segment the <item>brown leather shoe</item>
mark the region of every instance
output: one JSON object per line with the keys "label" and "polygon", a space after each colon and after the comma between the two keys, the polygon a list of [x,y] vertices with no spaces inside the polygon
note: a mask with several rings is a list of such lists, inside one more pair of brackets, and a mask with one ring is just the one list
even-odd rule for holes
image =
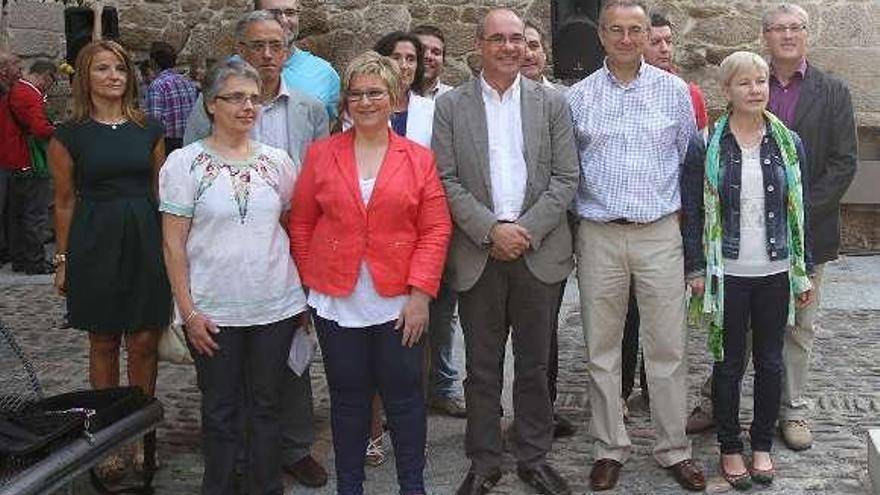
{"label": "brown leather shoe", "polygon": [[678,483],[687,490],[694,491],[703,491],[706,487],[706,483],[702,468],[691,459],[687,459],[666,468],[671,472]]}
{"label": "brown leather shoe", "polygon": [[688,418],[686,424],[686,434],[692,434],[701,433],[712,429],[715,425],[712,415],[703,410],[699,405],[693,409]]}
{"label": "brown leather shoe", "polygon": [[609,490],[615,487],[619,477],[619,472],[622,467],[621,463],[615,460],[606,458],[596,460],[590,473],[591,491],[600,491]]}
{"label": "brown leather shoe", "polygon": [[284,466],[284,470],[292,476],[296,481],[305,486],[312,487],[320,487],[326,485],[328,481],[328,474],[324,467],[310,455],[309,455],[291,465]]}

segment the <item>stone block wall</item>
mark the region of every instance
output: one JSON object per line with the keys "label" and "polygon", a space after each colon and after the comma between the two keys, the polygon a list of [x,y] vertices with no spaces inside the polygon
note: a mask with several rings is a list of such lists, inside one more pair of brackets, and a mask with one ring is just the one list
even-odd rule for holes
{"label": "stone block wall", "polygon": [[[491,7],[508,5],[539,25],[550,35],[550,0],[302,0],[301,45],[332,62],[339,69],[389,31],[409,28],[425,22],[440,26],[447,34],[447,81],[459,83],[479,69],[479,57],[473,52],[476,21]],[[798,0],[810,15],[810,61],[847,81],[852,92],[858,123],[873,145],[880,146],[880,56],[880,0]],[[233,28],[238,17],[252,7],[252,0],[105,0],[106,4],[118,7],[122,42],[139,61],[145,59],[150,42],[162,39],[181,49],[180,62],[183,66],[201,65],[224,57],[233,51]],[[765,0],[648,0],[649,6],[664,13],[673,21],[677,35],[676,61],[686,79],[697,81],[704,90],[712,115],[719,114],[724,101],[714,80],[717,64],[728,54],[740,49],[761,52],[761,14],[772,2]],[[43,56],[59,59],[63,56],[63,4],[49,1],[19,0],[10,2],[0,17],[0,46],[7,44],[16,52],[28,58]],[[845,210],[846,223],[852,226],[843,236],[852,245],[880,250],[877,231],[880,220],[880,192],[876,204]],[[64,87],[55,90],[62,96]]]}
{"label": "stone block wall", "polygon": [[[407,29],[422,22],[441,26],[448,35],[448,79],[454,83],[465,79],[479,67],[479,60],[473,51],[475,22],[488,9],[495,6],[511,6],[550,32],[550,0],[301,0],[304,10],[301,21],[302,45],[342,67],[356,54],[370,47],[383,34],[396,29]],[[861,127],[880,127],[880,92],[876,84],[880,68],[880,0],[799,0],[810,14],[811,61],[847,80],[851,88]],[[252,6],[252,0],[106,0],[106,4],[118,7],[122,41],[140,59],[145,58],[150,41],[162,39],[181,49],[181,63],[198,64],[224,57],[233,50],[232,31],[237,18]],[[743,1],[717,0],[649,0],[652,7],[666,13],[675,24],[678,37],[677,61],[685,77],[699,82],[706,91],[710,107],[718,111],[722,106],[722,99],[713,78],[716,64],[732,51],[743,49],[761,51],[761,13],[769,3],[761,0]],[[19,0],[8,4],[0,26],[0,44],[5,37],[14,50],[28,57],[39,55],[58,57],[63,55],[63,4],[33,0]]]}

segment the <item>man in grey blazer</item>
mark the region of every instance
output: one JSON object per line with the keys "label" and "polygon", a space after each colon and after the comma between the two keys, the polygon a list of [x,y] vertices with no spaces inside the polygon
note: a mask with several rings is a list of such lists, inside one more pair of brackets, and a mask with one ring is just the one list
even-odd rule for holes
{"label": "man in grey blazer", "polygon": [[[266,11],[254,11],[242,17],[236,27],[237,55],[257,69],[261,76],[263,105],[252,138],[264,144],[286,150],[297,166],[301,166],[308,144],[329,133],[328,117],[323,104],[318,100],[286,86],[281,76],[281,70],[289,52],[284,29],[274,15]],[[315,438],[311,384],[308,369],[300,377],[286,367],[284,371],[282,450],[283,468],[304,486],[322,486],[327,483],[327,472],[311,455],[310,450]],[[188,121],[184,136],[184,146],[205,137],[210,133],[211,125],[200,96]]]}
{"label": "man in grey blazer", "polygon": [[492,9],[478,25],[476,46],[484,62],[481,76],[437,98],[432,145],[455,225],[449,251],[446,276],[453,289],[459,292],[459,311],[465,338],[467,377],[465,384],[467,408],[466,453],[473,463],[457,494],[486,494],[501,478],[502,444],[499,416],[503,358],[509,327],[512,331],[515,360],[514,407],[517,429],[513,446],[518,476],[541,494],[569,494],[569,486],[545,460],[552,443],[552,412],[546,380],[552,322],[561,284],[573,268],[571,235],[565,220],[566,208],[573,198],[578,179],[576,151],[573,138],[570,113],[563,96],[519,75],[525,44],[523,21],[509,9]]}
{"label": "man in grey blazer", "polygon": [[[564,94],[569,90],[567,86],[548,80],[544,73],[547,65],[547,54],[544,48],[545,37],[540,27],[530,21],[526,21],[524,34],[526,42],[524,60],[520,71],[521,75],[542,85],[546,88],[557,90]],[[573,423],[555,411],[555,402],[557,398],[558,360],[558,315],[564,298],[565,282],[560,287],[559,297],[555,310],[557,316],[553,321],[551,332],[550,354],[548,364],[548,386],[551,403],[554,407],[553,418],[553,434],[554,438],[573,436],[576,430]],[[574,215],[569,215],[569,227],[573,224]]]}
{"label": "man in grey blazer", "polygon": [[[296,164],[300,166],[309,143],[329,134],[328,114],[318,99],[287,86],[280,74],[290,48],[270,45],[277,35],[277,28],[282,28],[282,38],[286,40],[283,29],[275,17],[267,11],[254,11],[242,17],[236,28],[237,55],[258,70],[262,79],[263,106],[254,133],[254,139],[268,145],[286,150]],[[210,135],[211,124],[200,95],[187,122],[184,138],[184,146]]]}

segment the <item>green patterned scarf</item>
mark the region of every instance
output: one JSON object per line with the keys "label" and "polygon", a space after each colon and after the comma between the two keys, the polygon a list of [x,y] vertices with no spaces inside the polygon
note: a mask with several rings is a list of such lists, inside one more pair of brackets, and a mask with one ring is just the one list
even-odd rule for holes
{"label": "green patterned scarf", "polygon": [[[709,327],[708,348],[717,362],[723,360],[724,284],[724,272],[722,248],[722,222],[720,198],[718,188],[721,175],[720,146],[721,137],[728,124],[729,114],[725,114],[718,121],[707,150],[703,193],[705,214],[703,234],[703,243],[706,260],[705,291],[703,297],[692,297],[689,311],[691,323],[703,316],[708,319]],[[804,212],[802,190],[802,183],[796,146],[790,132],[776,116],[765,111],[765,118],[769,124],[770,134],[780,149],[785,169],[787,188],[786,206],[787,212],[790,293],[788,319],[788,325],[795,325],[795,296],[812,288],[805,266],[804,243]]]}

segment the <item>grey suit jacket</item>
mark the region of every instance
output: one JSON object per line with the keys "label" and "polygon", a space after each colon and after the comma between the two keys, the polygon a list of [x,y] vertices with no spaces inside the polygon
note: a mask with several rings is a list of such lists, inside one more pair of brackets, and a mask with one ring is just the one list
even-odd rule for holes
{"label": "grey suit jacket", "polygon": [[[327,114],[323,104],[315,98],[288,87],[289,97],[287,104],[287,112],[288,146],[286,150],[298,167],[302,164],[308,145],[312,142],[329,134],[329,126]],[[203,95],[200,94],[188,119],[183,140],[184,146],[204,138],[210,134],[212,124],[208,117],[203,104]]]}
{"label": "grey suit jacket", "polygon": [[[526,264],[534,276],[546,283],[556,283],[566,278],[573,268],[571,234],[565,218],[566,209],[573,199],[579,176],[570,110],[562,93],[520,77],[524,151],[528,174],[522,213],[517,222],[529,231],[533,244],[524,254]],[[475,78],[436,99],[432,145],[455,225],[447,259],[446,278],[455,291],[467,291],[477,282],[485,267],[488,257],[488,248],[483,244],[496,220],[493,210],[489,164],[487,125],[480,80]]]}

